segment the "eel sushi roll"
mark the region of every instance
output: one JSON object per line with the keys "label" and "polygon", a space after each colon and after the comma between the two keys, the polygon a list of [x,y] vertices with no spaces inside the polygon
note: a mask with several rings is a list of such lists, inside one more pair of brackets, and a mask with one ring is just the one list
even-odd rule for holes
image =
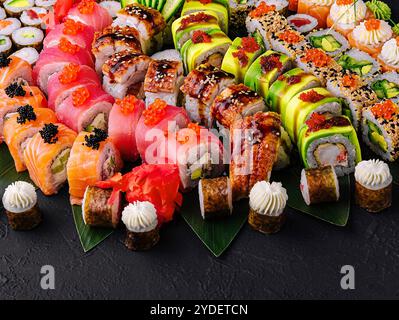
{"label": "eel sushi roll", "polygon": [[373,58],[367,53],[354,48],[347,51],[341,55],[337,61],[339,65],[343,68],[344,71],[348,71],[355,74],[363,78],[367,78],[372,77],[377,74],[380,70],[380,64]]}
{"label": "eel sushi roll", "polygon": [[281,53],[269,50],[256,59],[250,66],[245,74],[244,83],[246,85],[259,94],[264,98],[268,97],[269,90],[271,86],[277,79],[281,75],[291,69],[293,65],[293,61],[287,56]]}
{"label": "eel sushi roll", "polygon": [[310,15],[304,14],[296,14],[289,16],[287,19],[290,26],[302,34],[306,34],[312,31],[317,28],[318,24],[318,20],[314,17]]}
{"label": "eel sushi roll", "polygon": [[17,48],[32,47],[36,49],[40,49],[44,38],[44,34],[42,30],[38,28],[32,27],[24,27],[17,30],[12,33],[12,39]]}
{"label": "eel sushi roll", "polygon": [[115,98],[122,99],[129,93],[137,95],[145,78],[149,66],[152,59],[146,55],[132,51],[126,50],[114,54],[106,61],[102,68],[103,76],[103,89]]}
{"label": "eel sushi roll", "polygon": [[355,194],[356,204],[370,212],[376,213],[390,207],[392,203],[392,183],[393,179],[388,166],[384,161],[372,159],[374,160],[363,161],[358,164],[355,169],[355,179],[356,183],[355,188]]}
{"label": "eel sushi roll", "polygon": [[361,161],[361,150],[356,132],[348,118],[344,116],[331,116],[314,113],[312,115],[301,128],[298,141],[298,148],[305,168],[318,168],[330,165],[334,167],[337,175],[340,176],[354,172],[356,164]]}
{"label": "eel sushi roll", "polygon": [[96,60],[95,64],[96,66],[96,70],[100,75],[102,71],[102,67],[109,58],[116,53],[123,51],[128,50],[132,52],[142,53],[141,41],[139,32],[135,28],[129,27],[110,26],[106,28],[101,32],[96,32],[92,47],[92,52]]}
{"label": "eel sushi roll", "polygon": [[295,68],[279,76],[275,82],[270,86],[268,93],[266,97],[266,102],[271,109],[277,113],[281,113],[285,108],[291,99],[297,94],[305,90],[321,86],[320,81],[315,76],[311,74],[306,72],[299,68]]}
{"label": "eel sushi roll", "polygon": [[349,48],[349,43],[347,39],[343,35],[333,30],[325,29],[323,30],[316,31],[307,35],[307,39],[313,48],[323,49],[329,56],[335,57],[340,55]]}
{"label": "eel sushi roll", "polygon": [[190,72],[184,80],[184,85],[180,88],[185,96],[185,104],[184,106],[187,113],[192,121],[209,128],[212,126],[211,113],[211,106],[216,97],[227,87],[234,84],[235,80],[233,75],[219,69],[208,64],[202,64]]}
{"label": "eel sushi roll", "polygon": [[247,37],[234,39],[231,46],[227,51],[223,59],[221,69],[235,76],[237,82],[239,83],[244,81],[245,74],[251,65],[263,51],[262,47],[263,43],[259,44],[254,37],[249,36]]}
{"label": "eel sushi roll", "polygon": [[39,225],[42,220],[42,216],[37,203],[37,196],[35,188],[32,184],[22,181],[16,181],[7,187],[4,193],[2,200],[4,209],[5,209],[9,224],[12,229],[17,231],[18,230],[24,231],[31,230]]}
{"label": "eel sushi roll", "polygon": [[39,59],[39,55],[38,51],[34,48],[30,47],[26,47],[14,52],[11,56],[13,57],[17,57],[27,62],[31,65],[34,65],[37,61]]}
{"label": "eel sushi roll", "polygon": [[370,107],[363,109],[363,115],[361,127],[362,128],[363,140],[375,153],[385,160],[392,162],[399,158],[399,107],[391,100],[385,100]]}
{"label": "eel sushi roll", "polygon": [[211,116],[213,120],[216,120],[218,125],[223,127],[229,129],[233,122],[237,119],[256,114],[258,112],[262,112],[266,110],[266,106],[262,97],[252,90],[243,84],[233,84],[225,89],[217,96],[212,105],[211,110]]}
{"label": "eel sushi roll", "polygon": [[100,4],[100,6],[107,10],[109,14],[110,14],[112,18],[116,18],[117,17],[117,13],[122,9],[120,1],[102,1],[98,4]]}
{"label": "eel sushi roll", "polygon": [[399,77],[398,73],[394,72],[387,72],[380,75],[374,78],[370,82],[370,88],[374,91],[377,96],[379,100],[389,99],[396,103],[399,103]]}
{"label": "eel sushi roll", "polygon": [[326,166],[324,167],[309,169],[303,169],[301,173],[300,188],[305,203],[309,206],[313,204],[332,202],[338,202],[340,197],[340,192],[338,179],[335,171],[332,166]]}
{"label": "eel sushi roll", "polygon": [[58,1],[56,0],[35,0],[35,5],[36,7],[40,7],[45,9],[48,10],[52,9],[55,4]]}
{"label": "eel sushi roll", "polygon": [[140,35],[141,45],[142,49],[145,54],[151,54],[160,50],[163,44],[164,30],[166,27],[166,23],[160,12],[154,9],[146,7],[137,3],[135,3],[125,7],[118,12],[117,18],[114,22],[113,26],[127,26],[136,28]]}
{"label": "eel sushi roll", "polygon": [[208,63],[213,66],[220,67],[222,64],[223,59],[232,42],[228,36],[219,29],[216,29],[206,32],[199,30],[195,31],[190,39],[182,46],[181,53],[186,73],[191,71],[201,64]]}
{"label": "eel sushi roll", "polygon": [[47,15],[47,10],[43,8],[37,7],[33,7],[33,8],[23,11],[23,12],[20,17],[20,20],[23,25],[27,27],[34,27],[41,28],[43,22],[41,18]]}
{"label": "eel sushi roll", "polygon": [[66,167],[72,146],[76,137],[76,133],[67,127],[61,124],[46,123],[39,132],[34,135],[27,143],[24,150],[24,160],[31,179],[41,190],[45,195],[49,196],[57,193],[59,189],[63,186],[66,181],[67,177]]}
{"label": "eel sushi roll", "polygon": [[0,20],[0,35],[11,36],[12,33],[20,28],[21,28],[21,22],[16,18],[7,18],[3,20]]}
{"label": "eel sushi roll", "polygon": [[[94,186],[87,186],[82,202],[82,215],[85,225],[92,227],[109,228],[117,228],[121,218],[123,196],[119,190],[115,195],[112,189],[104,189]],[[112,199],[112,203],[110,203],[111,199],[111,195],[113,195]]]}
{"label": "eel sushi roll", "polygon": [[249,211],[248,222],[251,228],[264,234],[273,234],[279,232],[286,220],[286,216],[285,209],[288,198],[287,192],[281,183],[275,182],[270,183],[266,181],[258,181],[253,187],[250,192],[249,201],[250,210]]}
{"label": "eel sushi roll", "polygon": [[199,200],[202,218],[205,220],[215,218],[223,217],[232,215],[233,209],[233,205],[231,188],[230,181],[229,177],[218,177],[220,178],[208,179],[201,179],[198,186]]}
{"label": "eel sushi roll", "polygon": [[148,201],[136,201],[130,204],[122,211],[122,220],[126,227],[126,235],[125,246],[132,251],[140,251],[149,250],[157,244],[160,238],[158,222],[157,211],[153,204]]}
{"label": "eel sushi roll", "polygon": [[334,96],[327,89],[320,87],[309,89],[299,93],[292,98],[285,109],[281,114],[282,121],[292,141],[297,142],[299,131],[303,124],[310,118],[313,113],[333,115],[334,116],[338,116],[342,114],[342,100]]}
{"label": "eel sushi roll", "polygon": [[377,56],[378,61],[381,65],[383,71],[386,72],[398,72],[399,70],[399,37],[394,38],[396,39],[391,39],[384,44],[381,50],[381,53]]}
{"label": "eel sushi roll", "polygon": [[51,109],[45,108],[39,108],[35,109],[29,105],[19,106],[16,113],[6,118],[4,122],[4,126],[3,130],[4,134],[4,140],[14,161],[16,171],[21,172],[27,170],[23,155],[24,149],[30,138],[40,131],[46,122],[56,123],[57,119],[55,114]]}
{"label": "eel sushi roll", "polygon": [[13,44],[9,37],[8,36],[0,35],[0,54],[2,54],[8,56],[12,49]]}
{"label": "eel sushi roll", "polygon": [[297,12],[300,14],[304,14],[309,15],[317,19],[318,23],[317,28],[327,28],[327,19],[330,13],[330,9],[334,2],[334,0],[298,0],[298,5]]}
{"label": "eel sushi roll", "polygon": [[3,4],[3,6],[9,16],[14,17],[19,17],[22,13],[23,11],[31,9],[34,6],[35,2],[34,0],[6,0]]}
{"label": "eel sushi roll", "polygon": [[81,205],[87,187],[95,185],[99,181],[104,181],[114,176],[123,166],[122,160],[119,152],[104,130],[95,128],[93,133],[83,132],[79,133],[70,151],[70,156],[66,168],[69,187],[70,198],[71,204]]}
{"label": "eel sushi roll", "polygon": [[158,98],[164,100],[167,104],[176,106],[180,105],[179,100],[179,89],[182,84],[184,79],[183,72],[183,66],[182,62],[176,61],[170,61],[166,59],[161,60],[152,60],[149,65],[144,81],[144,85],[145,101],[147,106],[153,103]]}
{"label": "eel sushi roll", "polygon": [[288,28],[285,30],[273,33],[270,37],[271,48],[276,51],[281,52],[287,56],[292,59],[296,59],[297,55],[301,52],[307,47],[307,43],[304,36],[297,31],[293,29]]}

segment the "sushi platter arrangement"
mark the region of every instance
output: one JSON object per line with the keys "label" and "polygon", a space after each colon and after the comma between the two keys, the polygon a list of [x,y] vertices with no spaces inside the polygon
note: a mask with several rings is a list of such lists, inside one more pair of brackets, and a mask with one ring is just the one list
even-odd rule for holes
{"label": "sushi platter arrangement", "polygon": [[[42,218],[37,192],[50,197],[67,187],[77,229],[85,251],[90,250],[114,230],[123,227],[126,231],[125,245],[130,250],[149,250],[160,240],[159,230],[172,220],[176,214],[181,214],[215,255],[221,255],[246,221],[256,231],[267,235],[279,232],[287,218],[285,207],[289,206],[340,226],[346,225],[352,191],[358,207],[372,213],[381,212],[392,205],[392,183],[399,182],[399,26],[393,22],[390,7],[382,1],[338,0],[130,0],[113,1],[73,0],[59,1],[7,0],[0,5],[0,180],[0,197],[11,228],[15,230],[30,230],[39,225]],[[11,170],[20,178],[9,181],[3,173]],[[353,190],[349,187],[351,175],[356,183]],[[197,210],[187,210],[187,202]],[[219,243],[218,251],[214,248],[213,241]]]}

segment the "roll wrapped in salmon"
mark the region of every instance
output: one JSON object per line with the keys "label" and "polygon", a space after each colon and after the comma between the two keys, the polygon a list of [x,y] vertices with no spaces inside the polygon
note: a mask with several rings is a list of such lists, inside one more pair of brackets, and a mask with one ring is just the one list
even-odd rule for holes
{"label": "roll wrapped in salmon", "polygon": [[29,63],[22,59],[14,56],[8,57],[4,54],[0,54],[0,89],[4,89],[14,82],[25,85],[33,85],[32,74],[32,69]]}

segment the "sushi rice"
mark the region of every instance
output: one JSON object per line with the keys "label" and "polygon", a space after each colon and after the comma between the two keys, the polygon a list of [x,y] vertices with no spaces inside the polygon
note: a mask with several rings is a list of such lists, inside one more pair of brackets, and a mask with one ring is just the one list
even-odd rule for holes
{"label": "sushi rice", "polygon": [[22,13],[24,11],[30,9],[35,5],[35,1],[33,0],[21,0],[17,1],[13,0],[6,0],[3,5],[6,11],[9,16],[19,17]]}
{"label": "sushi rice", "polygon": [[32,65],[36,63],[36,62],[39,58],[39,54],[37,50],[35,48],[31,47],[25,47],[13,53],[11,56],[15,56],[20,58],[26,61],[30,64]]}
{"label": "sushi rice", "polygon": [[42,16],[43,16],[47,14],[47,10],[43,8],[38,7],[34,7],[32,8],[24,11],[21,15],[20,20],[24,26],[39,27],[41,27],[42,23],[41,15]]}
{"label": "sushi rice", "polygon": [[345,51],[350,47],[349,43],[345,37],[341,34],[333,30],[327,29],[316,31],[307,35],[307,39],[312,46],[323,50],[329,55],[333,57],[340,55],[341,53]]}
{"label": "sushi rice", "polygon": [[12,48],[12,42],[8,36],[0,35],[0,54],[4,54],[8,55],[10,52]]}
{"label": "sushi rice", "polygon": [[42,30],[38,28],[32,27],[23,27],[13,32],[12,37],[12,39],[16,46],[20,48],[27,47],[29,47],[40,48],[42,44],[44,38],[44,34]]}
{"label": "sushi rice", "polygon": [[318,23],[317,19],[312,16],[305,14],[296,14],[288,17],[287,19],[290,26],[299,32],[303,34],[310,32],[316,28],[317,28]]}
{"label": "sushi rice", "polygon": [[101,1],[99,4],[108,11],[112,18],[116,18],[117,16],[118,11],[121,10],[121,3],[118,1]]}
{"label": "sushi rice", "polygon": [[2,7],[0,7],[0,20],[4,20],[3,19],[7,18],[7,15],[4,8]]}
{"label": "sushi rice", "polygon": [[7,18],[5,19],[0,21],[0,35],[12,36],[10,35],[16,30],[20,28],[21,28],[21,22],[16,18]]}
{"label": "sushi rice", "polygon": [[37,7],[41,7],[47,10],[51,10],[57,1],[58,0],[35,0],[35,6]]}

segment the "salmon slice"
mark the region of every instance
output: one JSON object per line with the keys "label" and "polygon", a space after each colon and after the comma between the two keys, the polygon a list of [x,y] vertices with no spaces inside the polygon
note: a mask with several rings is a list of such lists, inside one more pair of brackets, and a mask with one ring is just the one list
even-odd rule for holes
{"label": "salmon slice", "polygon": [[6,88],[9,85],[14,82],[21,82],[27,85],[33,85],[32,76],[32,68],[28,62],[20,58],[14,56],[9,58],[10,60],[8,66],[0,68],[0,89]]}

